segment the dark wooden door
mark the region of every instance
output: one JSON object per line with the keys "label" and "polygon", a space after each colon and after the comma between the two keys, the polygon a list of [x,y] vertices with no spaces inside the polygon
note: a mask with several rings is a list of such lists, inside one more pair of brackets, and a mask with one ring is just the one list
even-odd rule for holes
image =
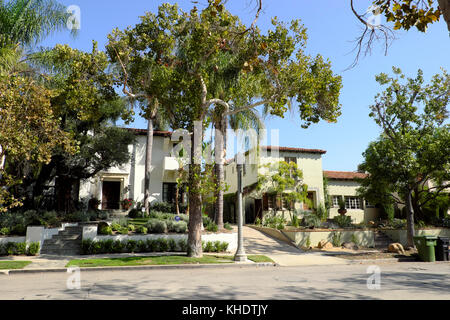
{"label": "dark wooden door", "polygon": [[257,217],[258,218],[262,220],[263,210],[263,200],[261,199],[255,199],[255,221]]}
{"label": "dark wooden door", "polygon": [[105,210],[111,210],[120,209],[120,191],[121,183],[118,181],[103,181],[102,196],[102,209]]}

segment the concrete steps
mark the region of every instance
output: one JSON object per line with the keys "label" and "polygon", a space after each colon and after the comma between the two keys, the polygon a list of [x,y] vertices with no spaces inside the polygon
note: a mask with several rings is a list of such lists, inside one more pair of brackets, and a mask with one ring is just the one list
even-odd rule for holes
{"label": "concrete steps", "polygon": [[386,234],[381,231],[377,230],[375,234],[375,248],[378,249],[387,249],[389,245],[390,244],[394,242],[391,238],[389,238]]}
{"label": "concrete steps", "polygon": [[49,240],[45,240],[40,253],[42,254],[55,255],[78,255],[81,253],[82,233],[82,227],[76,226],[74,227],[66,227],[65,230],[60,232]]}

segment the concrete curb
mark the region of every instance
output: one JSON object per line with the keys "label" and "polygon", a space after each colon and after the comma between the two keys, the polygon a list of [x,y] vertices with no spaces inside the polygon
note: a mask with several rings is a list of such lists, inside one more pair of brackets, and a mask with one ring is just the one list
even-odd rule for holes
{"label": "concrete curb", "polygon": [[422,262],[413,258],[385,258],[383,259],[345,259],[347,260],[352,264],[368,263],[385,262]]}
{"label": "concrete curb", "polygon": [[[137,266],[128,266],[106,267],[91,267],[93,268],[86,267],[80,268],[80,271],[119,271],[142,270],[160,270],[183,269],[210,268],[229,268],[270,267],[274,267],[279,266],[275,263],[264,262],[266,263],[257,263],[241,264],[237,263],[225,264],[201,264],[179,265],[159,265]],[[5,270],[0,271],[0,275],[25,274],[48,273],[57,273],[55,272],[67,273],[69,268],[49,268],[47,269],[27,269]]]}

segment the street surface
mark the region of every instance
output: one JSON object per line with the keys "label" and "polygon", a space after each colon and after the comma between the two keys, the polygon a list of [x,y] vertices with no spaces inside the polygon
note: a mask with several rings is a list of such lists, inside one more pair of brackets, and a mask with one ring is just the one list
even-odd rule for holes
{"label": "street surface", "polygon": [[88,271],[80,273],[80,289],[70,289],[67,284],[68,278],[74,274],[66,273],[48,273],[0,275],[0,299],[50,300],[83,299],[92,299],[171,300],[175,299],[236,300],[244,299],[249,300],[284,299],[291,300],[316,299],[320,300],[333,299],[396,299],[400,300],[417,299],[440,299],[450,300],[450,263],[430,263],[410,262],[388,263],[378,263],[380,273],[380,290],[368,289],[367,280],[373,273],[366,273],[370,264],[305,266],[242,268],[207,268],[166,270],[168,269],[116,271]]}

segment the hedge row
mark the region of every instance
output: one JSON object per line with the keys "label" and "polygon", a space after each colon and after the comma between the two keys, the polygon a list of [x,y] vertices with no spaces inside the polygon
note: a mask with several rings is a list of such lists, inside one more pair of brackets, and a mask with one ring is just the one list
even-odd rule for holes
{"label": "hedge row", "polygon": [[[159,239],[135,240],[126,240],[124,241],[108,239],[99,241],[87,240],[82,240],[82,255],[118,253],[128,253],[151,252],[187,252],[187,240],[183,239],[179,240],[160,238]],[[226,252],[229,244],[226,242],[214,241],[216,242],[209,241],[207,242],[203,241],[203,252]]]}
{"label": "hedge row", "polygon": [[38,255],[40,248],[40,243],[38,242],[30,243],[27,248],[27,243],[25,242],[7,242],[9,243],[1,244],[0,242],[0,256],[8,256],[23,255],[34,256]]}

